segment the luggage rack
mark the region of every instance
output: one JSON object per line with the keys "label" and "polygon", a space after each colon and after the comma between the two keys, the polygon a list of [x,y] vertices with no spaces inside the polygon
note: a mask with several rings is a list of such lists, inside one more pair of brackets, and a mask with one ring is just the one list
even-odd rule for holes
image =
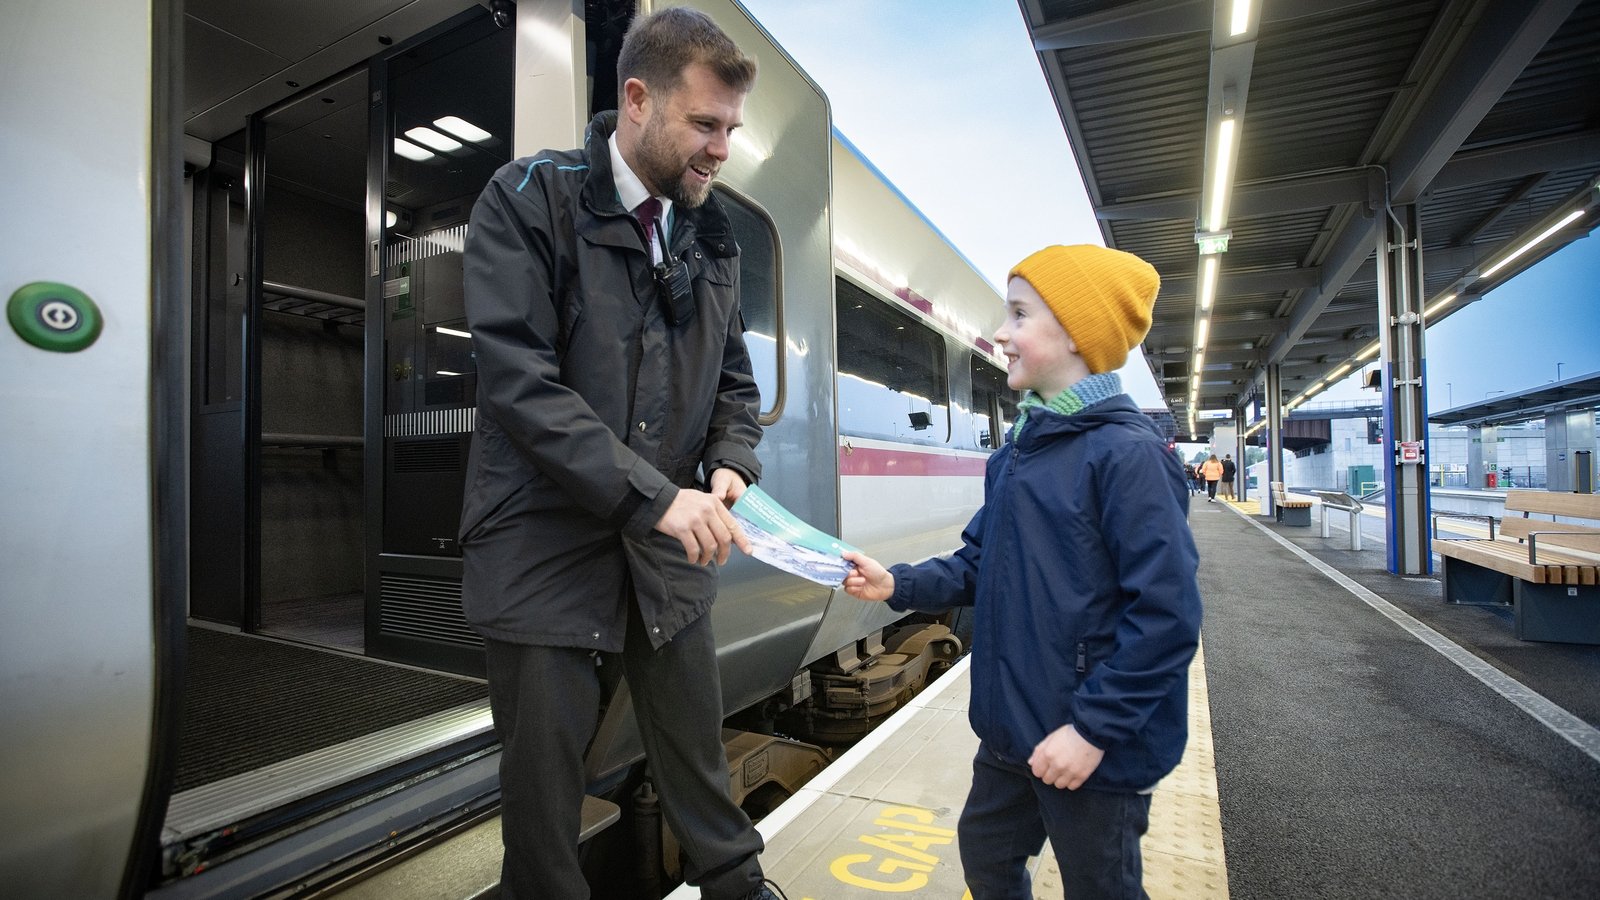
{"label": "luggage rack", "polygon": [[364,327],[366,306],[364,300],[276,282],[262,281],[262,308],[268,311],[314,319],[333,324]]}

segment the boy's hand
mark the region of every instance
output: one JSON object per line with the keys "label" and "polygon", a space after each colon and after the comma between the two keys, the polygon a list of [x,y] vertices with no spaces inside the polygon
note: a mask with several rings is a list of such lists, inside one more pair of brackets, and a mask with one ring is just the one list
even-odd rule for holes
{"label": "boy's hand", "polygon": [[880,564],[874,559],[856,551],[846,551],[842,557],[854,566],[852,573],[846,577],[842,587],[848,594],[862,600],[879,602],[887,600],[894,594],[894,577]]}
{"label": "boy's hand", "polygon": [[1029,765],[1034,775],[1053,787],[1076,790],[1091,776],[1103,759],[1104,751],[1087,742],[1069,723],[1048,735],[1035,748],[1029,759]]}

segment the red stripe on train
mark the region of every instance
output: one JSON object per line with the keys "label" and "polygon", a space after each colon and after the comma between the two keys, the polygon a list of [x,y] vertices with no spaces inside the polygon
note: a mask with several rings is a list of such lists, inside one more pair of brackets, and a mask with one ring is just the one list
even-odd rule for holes
{"label": "red stripe on train", "polygon": [[983,477],[987,458],[949,455],[945,452],[855,447],[851,449],[841,447],[839,451],[840,473],[844,476],[966,476]]}

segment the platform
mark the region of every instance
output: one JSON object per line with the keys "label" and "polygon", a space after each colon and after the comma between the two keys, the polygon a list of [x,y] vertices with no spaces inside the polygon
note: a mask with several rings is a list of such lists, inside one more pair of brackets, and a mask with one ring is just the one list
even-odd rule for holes
{"label": "platform", "polygon": [[[1518,641],[1507,610],[1445,604],[1437,577],[1397,577],[1387,572],[1381,504],[1362,516],[1364,549],[1352,552],[1336,518],[1332,536],[1276,523],[1252,502],[1191,503],[1205,609],[1201,653],[1191,671],[1191,740],[1180,768],[1157,787],[1145,848],[1145,888],[1152,898],[1470,898],[1600,897],[1600,690],[1600,648]],[[837,900],[886,895],[956,900],[965,896],[954,832],[966,794],[976,740],[966,723],[967,677],[961,663],[758,825],[768,844],[762,864],[791,900]],[[498,823],[491,820],[456,858],[474,872],[436,880],[397,868],[381,890],[351,896],[451,898],[490,894],[498,865]],[[1035,864],[1035,897],[1061,897],[1049,850]],[[672,900],[698,897],[693,888],[679,888]]]}
{"label": "platform", "polygon": [[[967,723],[970,658],[965,658],[941,679],[758,825],[767,841],[763,867],[793,900],[858,900],[890,893],[955,898],[966,894],[955,839],[957,821],[971,781],[971,761],[979,742]],[[1180,768],[1160,784],[1152,801],[1150,834],[1145,838],[1145,884],[1152,900],[1228,897],[1203,664],[1191,669],[1191,740]],[[1036,898],[1059,897],[1062,888],[1049,846],[1033,863]],[[699,893],[681,888],[671,900],[692,900]]]}

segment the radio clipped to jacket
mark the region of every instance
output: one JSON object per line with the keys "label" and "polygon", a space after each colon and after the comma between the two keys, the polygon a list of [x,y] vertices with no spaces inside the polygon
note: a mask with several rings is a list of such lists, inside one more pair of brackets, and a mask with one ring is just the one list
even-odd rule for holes
{"label": "radio clipped to jacket", "polygon": [[680,258],[655,265],[653,272],[658,294],[662,302],[666,319],[673,326],[681,325],[693,319],[696,309],[688,268]]}

